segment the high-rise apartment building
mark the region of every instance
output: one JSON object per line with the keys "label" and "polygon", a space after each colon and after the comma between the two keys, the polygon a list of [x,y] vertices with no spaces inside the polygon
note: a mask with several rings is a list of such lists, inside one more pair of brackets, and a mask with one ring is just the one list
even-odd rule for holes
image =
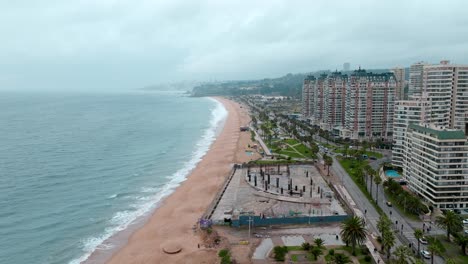
{"label": "high-rise apartment building", "polygon": [[408,125],[412,123],[420,124],[421,123],[427,124],[429,121],[429,115],[431,110],[431,106],[430,102],[425,94],[422,95],[410,97],[410,100],[404,100],[396,101],[394,107],[393,130],[392,165],[402,168],[403,166],[403,155],[406,139],[406,133]]}
{"label": "high-rise apartment building", "polygon": [[312,104],[313,109],[313,113],[312,117],[314,124],[318,125],[322,122],[324,114],[325,102],[326,98],[325,97],[325,91],[327,79],[327,74],[321,74],[317,79],[314,91],[314,101]]}
{"label": "high-rise apartment building", "polygon": [[442,61],[437,65],[427,65],[423,67],[423,89],[431,101],[432,106],[432,110],[430,118],[432,123],[442,127],[464,130],[468,120],[468,65],[454,65],[449,63],[449,61]]}
{"label": "high-rise apartment building", "polygon": [[404,91],[405,85],[405,68],[400,67],[396,67],[391,70],[395,76],[396,82],[396,87],[395,92],[396,100],[401,100],[405,99],[405,95]]}
{"label": "high-rise apartment building", "polygon": [[410,124],[406,133],[406,141],[403,151],[403,176],[406,180],[410,189],[435,207],[442,209],[451,209],[458,210],[468,208],[468,145],[466,135],[467,134],[460,130],[448,129],[433,125],[422,125]]}
{"label": "high-rise apartment building", "polygon": [[323,116],[320,122],[320,127],[325,130],[331,131],[335,126],[344,126],[345,116],[344,112],[345,106],[346,91],[347,79],[347,75],[344,75],[339,72],[333,72],[325,78],[324,89],[324,103]]}
{"label": "high-rise apartment building", "polygon": [[310,75],[308,76],[307,76],[303,83],[302,96],[302,114],[304,118],[309,118],[313,115],[311,107],[313,102],[314,95],[314,91],[316,79],[314,76]]}
{"label": "high-rise apartment building", "polygon": [[425,65],[429,65],[425,62],[418,62],[410,66],[409,73],[409,80],[408,95],[420,94],[422,93],[423,83],[423,70]]}
{"label": "high-rise apartment building", "polygon": [[392,127],[393,123],[394,99],[396,84],[396,80],[393,73],[386,73],[378,74],[370,73],[360,69],[355,71],[348,79],[346,94],[345,127],[349,132],[351,139],[368,140],[381,139],[385,141],[391,140],[393,131]]}
{"label": "high-rise apartment building", "polygon": [[349,76],[339,72],[335,72],[328,75],[324,73],[317,78],[310,76],[304,80],[303,91],[303,115],[311,120],[313,124],[325,130],[332,131],[342,137],[357,140],[375,140],[380,139],[386,141],[390,141],[392,137],[393,107],[395,95],[396,81],[395,77],[393,73],[385,73],[379,74],[369,73],[364,70],[359,69]]}

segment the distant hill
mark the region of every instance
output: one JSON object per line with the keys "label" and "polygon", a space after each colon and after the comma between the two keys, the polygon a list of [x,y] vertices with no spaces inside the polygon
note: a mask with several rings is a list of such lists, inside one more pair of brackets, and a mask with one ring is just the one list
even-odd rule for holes
{"label": "distant hill", "polygon": [[183,81],[179,82],[167,83],[151,85],[138,89],[140,90],[151,91],[190,91],[195,87],[202,84],[201,82],[193,81]]}
{"label": "distant hill", "polygon": [[[291,97],[300,98],[302,93],[302,88],[303,82],[306,76],[311,75],[317,76],[323,73],[330,73],[329,69],[310,73],[288,74],[278,78],[272,78],[257,80],[244,80],[234,81],[214,82],[201,84],[194,87],[191,94],[196,97],[203,96],[215,96],[219,95],[234,96],[254,94],[287,96]],[[369,72],[379,73],[388,72],[388,69],[377,69],[365,70]],[[351,74],[352,71],[342,73]]]}

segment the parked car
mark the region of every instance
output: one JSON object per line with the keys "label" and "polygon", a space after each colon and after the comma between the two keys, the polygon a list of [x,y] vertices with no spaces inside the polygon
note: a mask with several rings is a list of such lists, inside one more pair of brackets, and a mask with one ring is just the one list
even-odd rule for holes
{"label": "parked car", "polygon": [[423,257],[427,259],[430,259],[431,257],[431,256],[430,252],[425,250],[421,250],[420,252]]}
{"label": "parked car", "polygon": [[369,159],[372,160],[377,160],[377,158],[373,156],[370,156]]}
{"label": "parked car", "polygon": [[463,222],[463,224],[468,224],[468,219],[464,219]]}
{"label": "parked car", "polygon": [[392,203],[389,201],[387,201],[386,204],[388,207],[392,207]]}
{"label": "parked car", "polygon": [[419,242],[422,244],[428,244],[428,242],[425,237],[423,237],[419,239]]}

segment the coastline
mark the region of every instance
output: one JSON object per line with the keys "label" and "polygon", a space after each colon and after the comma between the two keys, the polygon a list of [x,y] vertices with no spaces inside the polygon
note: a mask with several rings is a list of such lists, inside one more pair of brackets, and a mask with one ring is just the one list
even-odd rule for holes
{"label": "coastline", "polygon": [[[185,181],[168,196],[160,202],[159,206],[150,214],[109,240],[116,246],[115,250],[101,250],[101,252],[94,252],[84,263],[186,263],[213,263],[217,261],[216,250],[198,248],[200,241],[199,236],[193,232],[192,228],[211,202],[231,168],[233,163],[247,161],[254,157],[245,155],[245,148],[250,142],[250,133],[241,133],[238,127],[246,125],[250,122],[247,110],[235,102],[222,98],[215,97],[214,99],[223,104],[228,113],[220,132],[202,159],[187,177]],[[183,248],[179,254],[169,255],[162,252],[162,247],[169,244],[177,245]]]}

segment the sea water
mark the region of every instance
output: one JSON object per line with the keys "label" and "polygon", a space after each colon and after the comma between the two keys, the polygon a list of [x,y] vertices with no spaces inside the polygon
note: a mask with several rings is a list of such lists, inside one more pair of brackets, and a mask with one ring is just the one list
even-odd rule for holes
{"label": "sea water", "polygon": [[78,263],[86,259],[98,247],[113,247],[102,242],[127,227],[135,220],[151,212],[163,198],[172,192],[185,178],[207,151],[227,114],[220,102],[207,98],[190,98],[181,93],[167,92],[134,92],[114,94],[26,93],[14,93],[0,92],[0,263]]}

